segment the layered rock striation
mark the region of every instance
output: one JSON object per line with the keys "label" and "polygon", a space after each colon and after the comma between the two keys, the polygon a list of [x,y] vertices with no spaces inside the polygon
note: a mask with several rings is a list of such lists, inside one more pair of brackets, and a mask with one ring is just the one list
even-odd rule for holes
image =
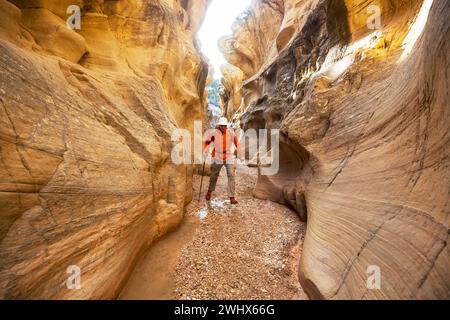
{"label": "layered rock striation", "polygon": [[[192,169],[185,166],[174,166],[171,161],[171,132],[177,128],[192,129],[194,120],[203,120],[203,92],[208,69],[196,47],[195,35],[206,10],[207,0],[102,1],[0,0],[0,298],[89,299],[113,298],[117,296],[140,251],[182,221],[184,205],[192,199]],[[66,10],[75,3],[81,10],[81,30],[67,28],[66,21],[73,12]],[[78,266],[81,272],[81,290],[70,290],[66,282],[71,275],[72,266]]]}
{"label": "layered rock striation", "polygon": [[[407,1],[395,0],[359,1],[284,0],[286,1],[253,1],[251,19],[271,27],[264,45],[254,34],[256,22],[235,25],[234,37],[226,40],[234,45],[223,46],[229,62],[242,71],[245,76],[239,93],[243,96],[245,112],[240,116],[243,128],[273,128],[281,130],[280,169],[277,175],[260,177],[254,194],[258,197],[284,203],[298,212],[301,218],[309,221],[300,268],[300,279],[304,288],[312,298],[331,299],[446,299],[450,298],[449,199],[450,177],[450,110],[448,102],[449,80],[449,2],[444,0]],[[285,8],[270,21],[262,7]],[[380,271],[381,287],[372,286],[373,273]]]}

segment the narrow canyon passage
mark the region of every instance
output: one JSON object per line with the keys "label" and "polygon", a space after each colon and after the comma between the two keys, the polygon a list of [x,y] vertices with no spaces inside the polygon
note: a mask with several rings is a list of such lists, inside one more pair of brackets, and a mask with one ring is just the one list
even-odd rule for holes
{"label": "narrow canyon passage", "polygon": [[[164,237],[148,250],[140,259],[119,299],[301,299],[307,299],[297,279],[299,259],[306,225],[300,222],[296,214],[285,207],[271,202],[253,198],[252,193],[257,177],[257,170],[239,166],[237,177],[237,192],[241,203],[237,206],[231,206],[226,196],[227,177],[224,169],[219,180],[215,197],[209,205],[203,198],[199,203],[198,198],[200,176],[194,176],[194,192],[196,199],[186,208],[184,221],[178,229]],[[206,185],[209,177],[205,177]]]}
{"label": "narrow canyon passage", "polygon": [[[142,1],[62,0],[58,1],[0,0],[0,300],[29,299],[252,299],[399,300],[450,299],[450,110],[449,106],[450,52],[450,0],[162,0]],[[202,199],[198,200],[200,178],[194,174],[193,166],[202,156],[194,150],[202,144],[202,133],[220,123],[245,133],[243,144],[247,161],[257,160],[263,170],[272,163],[278,170],[259,177],[255,168],[239,167],[236,183],[238,206],[231,206],[226,194],[227,177],[224,171],[209,207],[204,198],[209,178],[205,177]],[[259,146],[252,156],[251,146]]]}

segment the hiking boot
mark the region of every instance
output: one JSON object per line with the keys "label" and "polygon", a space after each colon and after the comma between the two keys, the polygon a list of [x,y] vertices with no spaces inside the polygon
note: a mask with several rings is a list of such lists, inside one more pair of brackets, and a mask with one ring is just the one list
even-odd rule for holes
{"label": "hiking boot", "polygon": [[210,201],[212,196],[212,193],[210,192],[209,191],[206,195],[205,199],[207,200],[205,201]]}
{"label": "hiking boot", "polygon": [[239,202],[233,197],[232,198],[231,196],[230,201],[232,205],[237,205]]}

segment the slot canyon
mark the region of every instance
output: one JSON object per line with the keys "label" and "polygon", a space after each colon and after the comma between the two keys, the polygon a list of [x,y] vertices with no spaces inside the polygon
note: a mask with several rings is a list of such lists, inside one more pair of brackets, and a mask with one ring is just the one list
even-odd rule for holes
{"label": "slot canyon", "polygon": [[[221,111],[235,128],[280,130],[279,169],[275,175],[261,175],[259,167],[241,166],[236,176],[239,205],[231,207],[226,197],[227,176],[223,171],[214,199],[208,206],[204,198],[208,182],[199,165],[175,164],[171,158],[176,128],[195,133],[195,120],[209,128],[208,89],[214,77],[197,35],[214,0],[0,0],[0,299],[337,299],[415,299],[450,300],[450,250],[448,246],[450,219],[450,128],[449,81],[450,0],[253,0],[249,9],[234,22],[231,33],[217,43],[227,62],[221,69]],[[75,291],[67,287],[68,266],[80,266],[82,287]],[[81,7],[81,28],[70,29],[67,24],[69,6]],[[381,287],[368,288],[369,270],[375,266],[381,273]],[[379,8],[378,27],[368,23]],[[197,199],[203,184],[203,198]]]}

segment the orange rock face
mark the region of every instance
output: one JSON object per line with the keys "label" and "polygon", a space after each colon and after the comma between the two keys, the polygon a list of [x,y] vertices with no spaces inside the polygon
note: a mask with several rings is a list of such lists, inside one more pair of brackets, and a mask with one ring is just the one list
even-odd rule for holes
{"label": "orange rock face", "polygon": [[[244,128],[281,128],[281,169],[277,175],[259,178],[255,196],[287,204],[309,222],[300,267],[300,282],[312,298],[339,299],[450,299],[449,199],[450,175],[450,110],[448,102],[448,40],[450,3],[444,0],[406,1],[394,0],[358,1],[285,0],[282,15],[274,18],[267,33],[270,39],[262,44],[254,35],[254,28],[245,23],[235,27],[235,35],[224,48],[229,62],[242,70],[245,76],[241,93],[245,102],[245,113],[240,121]],[[254,1],[251,17],[264,17],[262,6],[280,7],[280,1]],[[379,275],[380,286],[371,286],[373,277]],[[377,26],[377,7],[381,15]],[[243,47],[253,49],[244,52]]]}
{"label": "orange rock face", "polygon": [[[249,92],[245,92],[245,88],[242,88],[243,82],[257,73],[262,67],[266,63],[277,55],[276,49],[273,45],[284,16],[284,5],[283,0],[274,0],[272,1],[254,1],[250,10],[246,12],[237,20],[233,26],[233,35],[223,37],[219,42],[219,46],[225,57],[232,66],[224,66],[222,72],[223,76],[222,83],[226,92],[228,116],[232,117],[234,112],[238,111],[242,104],[248,105]],[[239,118],[240,113],[235,116]],[[247,101],[242,101],[243,97]]]}
{"label": "orange rock face", "polygon": [[[0,0],[0,276],[0,298],[115,298],[139,252],[181,221],[185,204],[192,198],[191,169],[171,164],[171,132],[176,128],[191,128],[194,120],[201,120],[203,116],[203,91],[208,70],[195,46],[194,36],[206,8],[207,1],[50,1]],[[70,30],[66,25],[68,5],[77,4],[81,9],[81,30]],[[75,265],[81,269],[81,290],[69,290],[66,284],[68,267]]]}
{"label": "orange rock face", "polygon": [[226,97],[222,97],[226,102],[225,110],[224,115],[231,119],[238,111],[242,104],[242,97],[241,90],[244,76],[242,71],[238,68],[228,64],[223,66],[222,67],[222,76],[223,74],[222,83],[224,89]]}

